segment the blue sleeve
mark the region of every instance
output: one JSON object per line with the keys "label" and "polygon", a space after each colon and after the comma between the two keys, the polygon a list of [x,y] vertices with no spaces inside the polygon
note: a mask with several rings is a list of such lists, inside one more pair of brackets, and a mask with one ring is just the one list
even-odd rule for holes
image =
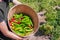
{"label": "blue sleeve", "polygon": [[3,21],[5,20],[0,17],[0,23]]}

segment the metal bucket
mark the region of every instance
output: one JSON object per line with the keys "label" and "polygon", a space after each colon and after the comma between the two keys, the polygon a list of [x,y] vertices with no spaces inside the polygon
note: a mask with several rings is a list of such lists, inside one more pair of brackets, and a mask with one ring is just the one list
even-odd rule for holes
{"label": "metal bucket", "polygon": [[[22,12],[27,15],[30,16],[33,22],[34,29],[32,33],[30,35],[26,36],[23,37],[27,37],[35,34],[37,31],[39,27],[39,22],[38,17],[36,13],[33,9],[28,6],[24,5],[20,4],[22,5],[16,5],[11,8],[8,13],[8,22],[9,24],[9,19],[15,14],[13,13],[17,13]],[[11,28],[10,26],[11,31],[14,33]],[[16,34],[16,33],[15,32],[15,34]],[[19,36],[19,35],[18,34],[18,36]]]}

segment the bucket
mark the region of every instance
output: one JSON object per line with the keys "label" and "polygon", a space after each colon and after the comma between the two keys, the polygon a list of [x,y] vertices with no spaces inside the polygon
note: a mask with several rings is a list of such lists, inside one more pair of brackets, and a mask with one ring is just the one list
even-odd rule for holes
{"label": "bucket", "polygon": [[[22,5],[16,5],[11,8],[8,13],[8,25],[9,23],[10,18],[15,14],[13,13],[17,13],[22,12],[27,15],[30,16],[33,22],[33,27],[34,25],[33,32],[29,35],[23,37],[27,37],[35,34],[37,31],[39,27],[39,22],[38,17],[36,13],[33,9],[26,5],[20,4]],[[11,28],[9,24],[9,27],[13,33],[17,35]],[[18,34],[18,36],[19,36],[19,35]]]}

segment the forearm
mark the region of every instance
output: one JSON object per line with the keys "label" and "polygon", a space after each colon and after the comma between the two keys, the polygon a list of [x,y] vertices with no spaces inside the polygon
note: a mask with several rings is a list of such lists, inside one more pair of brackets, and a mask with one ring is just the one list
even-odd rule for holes
{"label": "forearm", "polygon": [[13,0],[13,2],[15,5],[19,4],[23,4],[22,3],[16,0]]}
{"label": "forearm", "polygon": [[5,36],[11,38],[15,40],[20,40],[20,37],[19,37],[13,33],[9,31],[7,31],[5,35],[4,33]]}
{"label": "forearm", "polygon": [[20,37],[19,37],[13,33],[9,31],[5,22],[6,21],[4,21],[0,23],[0,31],[7,37],[14,39],[20,39]]}

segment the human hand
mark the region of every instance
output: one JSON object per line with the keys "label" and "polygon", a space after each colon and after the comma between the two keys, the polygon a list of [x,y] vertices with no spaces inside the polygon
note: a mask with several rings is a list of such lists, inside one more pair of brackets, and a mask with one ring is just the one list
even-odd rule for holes
{"label": "human hand", "polygon": [[38,13],[37,14],[39,19],[39,23],[45,23],[46,21],[45,20],[46,16],[44,14],[47,12],[44,10]]}
{"label": "human hand", "polygon": [[22,4],[22,3],[16,0],[13,0],[13,3],[16,5]]}

